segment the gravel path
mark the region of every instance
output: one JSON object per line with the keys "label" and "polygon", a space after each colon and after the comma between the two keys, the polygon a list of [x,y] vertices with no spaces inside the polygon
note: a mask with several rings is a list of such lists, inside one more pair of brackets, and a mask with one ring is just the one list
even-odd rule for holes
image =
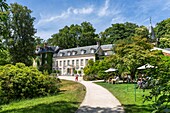
{"label": "gravel path", "polygon": [[[84,99],[78,110],[77,109],[76,113],[125,113],[123,109],[123,108],[120,103],[109,91],[102,87],[96,84],[91,81],[85,81],[81,78],[83,77],[79,77],[78,83],[79,82],[85,86],[86,88],[86,94]],[[75,77],[71,76],[59,76],[60,79],[63,79],[75,81]]]}

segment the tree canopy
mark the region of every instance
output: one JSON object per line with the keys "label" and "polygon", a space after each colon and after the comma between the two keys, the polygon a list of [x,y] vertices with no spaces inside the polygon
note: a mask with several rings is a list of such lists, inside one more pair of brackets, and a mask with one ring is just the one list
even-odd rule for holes
{"label": "tree canopy", "polygon": [[30,16],[32,11],[25,6],[20,5],[16,3],[12,4],[11,4],[9,16],[8,14],[8,22],[6,23],[7,27],[6,25],[7,30],[7,34],[4,38],[6,43],[7,43],[11,57],[12,57],[12,61],[14,64],[18,62],[22,62],[26,64],[27,65],[32,65],[32,58],[34,54],[35,47],[34,42],[34,38],[35,30],[33,24],[35,18]]}
{"label": "tree canopy", "polygon": [[138,25],[137,25],[133,23],[125,22],[127,23],[120,23],[112,24],[112,26],[108,28],[103,32],[100,33],[100,37],[101,37],[103,45],[104,44],[111,44],[117,41],[117,40],[124,39],[134,36],[135,32],[135,29],[138,28]]}
{"label": "tree canopy", "polygon": [[157,24],[155,28],[156,37],[160,40],[159,41],[158,47],[165,48],[170,48],[170,42],[169,44],[170,40],[170,18],[167,19],[162,21],[158,23]]}
{"label": "tree canopy", "polygon": [[82,46],[95,45],[96,43],[95,37],[99,36],[96,33],[95,35],[95,30],[92,25],[92,24],[88,22],[84,22],[82,23],[80,24],[82,25],[76,25],[72,24],[71,26],[66,26],[58,31],[60,32],[55,34],[54,35],[53,33],[52,38],[48,39],[48,41],[47,41],[50,45],[57,46],[58,46],[65,49],[70,48],[76,47],[79,46],[81,47]]}

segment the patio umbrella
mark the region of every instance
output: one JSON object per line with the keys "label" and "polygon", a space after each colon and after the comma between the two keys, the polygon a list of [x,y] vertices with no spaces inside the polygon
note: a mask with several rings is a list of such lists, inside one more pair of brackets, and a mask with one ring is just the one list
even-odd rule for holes
{"label": "patio umbrella", "polygon": [[142,66],[137,68],[137,69],[141,70],[139,69],[144,69],[155,68],[155,67],[149,64],[146,64]]}
{"label": "patio umbrella", "polygon": [[113,72],[118,70],[114,68],[113,68],[110,68],[104,72]]}

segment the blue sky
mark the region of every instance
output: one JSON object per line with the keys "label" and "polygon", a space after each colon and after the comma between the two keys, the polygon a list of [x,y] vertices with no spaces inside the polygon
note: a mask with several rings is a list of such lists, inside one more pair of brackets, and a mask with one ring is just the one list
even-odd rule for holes
{"label": "blue sky", "polygon": [[139,25],[142,25],[149,26],[149,19],[151,16],[152,20],[152,25],[154,26],[159,22],[170,17],[170,0],[7,0],[7,3],[12,3],[16,2],[22,5],[26,6],[33,11],[32,16],[36,18],[34,25],[37,30],[37,31],[36,35],[42,37],[40,38],[46,39],[50,38],[52,34],[57,33],[58,33],[59,29],[60,29],[67,25],[69,26],[72,24],[79,24],[85,21],[87,21],[91,23],[96,30],[96,33],[99,33],[107,28],[111,26],[111,24],[118,23],[130,22],[135,23]]}

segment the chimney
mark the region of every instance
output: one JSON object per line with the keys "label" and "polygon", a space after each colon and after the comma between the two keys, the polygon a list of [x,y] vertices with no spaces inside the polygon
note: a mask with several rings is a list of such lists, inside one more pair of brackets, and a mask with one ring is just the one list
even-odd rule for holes
{"label": "chimney", "polygon": [[99,47],[101,46],[99,40],[97,43],[98,48]]}

